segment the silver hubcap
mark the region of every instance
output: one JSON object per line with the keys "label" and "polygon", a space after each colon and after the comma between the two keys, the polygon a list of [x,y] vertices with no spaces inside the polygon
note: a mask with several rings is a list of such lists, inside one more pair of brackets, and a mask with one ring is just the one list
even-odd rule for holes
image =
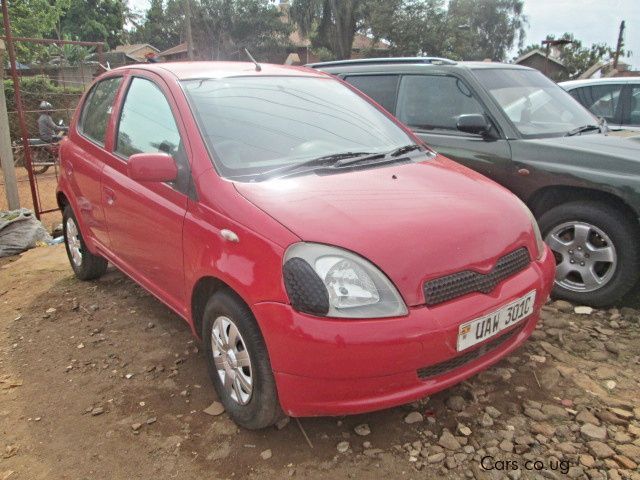
{"label": "silver hubcap", "polygon": [[245,342],[233,321],[227,317],[221,316],[214,321],[211,336],[211,343],[215,367],[225,390],[234,401],[241,405],[246,405],[251,398],[253,387],[252,366]]}
{"label": "silver hubcap", "polygon": [[66,240],[67,244],[71,257],[72,262],[78,267],[80,267],[82,263],[82,250],[79,232],[77,226],[72,218],[68,218],[66,222]]}
{"label": "silver hubcap", "polygon": [[614,245],[608,235],[596,226],[583,222],[574,221],[561,224],[553,229],[546,237],[545,241],[554,253],[556,258],[556,274],[555,283],[565,289],[577,292],[590,292],[601,288],[610,281],[616,269],[617,263],[617,253]]}

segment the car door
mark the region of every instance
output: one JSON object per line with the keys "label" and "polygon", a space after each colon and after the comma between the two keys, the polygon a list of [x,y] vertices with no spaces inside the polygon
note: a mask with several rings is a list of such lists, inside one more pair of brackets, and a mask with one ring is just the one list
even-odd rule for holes
{"label": "car door", "polygon": [[627,84],[623,90],[622,111],[622,128],[631,128],[635,130],[640,130],[640,84]]}
{"label": "car door", "polygon": [[83,104],[77,122],[76,129],[78,136],[73,135],[70,142],[65,142],[61,167],[62,173],[68,180],[76,201],[77,213],[87,234],[103,246],[109,246],[109,239],[101,197],[101,177],[104,166],[104,153],[105,137],[112,112],[117,92],[123,80],[121,76],[107,78],[96,83],[89,92]]}
{"label": "car door", "polygon": [[[444,74],[422,75],[402,75],[399,87],[395,114],[399,120],[407,125],[422,139],[440,153],[491,178],[500,183],[504,183],[512,174],[511,151],[508,143],[502,136],[496,124],[471,89],[463,79],[453,75]],[[491,136],[465,133],[457,130],[457,119],[463,114],[483,114],[492,125]]]}
{"label": "car door", "polygon": [[[134,73],[130,78],[123,97],[114,131],[110,157],[103,171],[103,202],[113,254],[124,270],[179,312],[185,300],[183,266],[183,227],[191,181],[188,154],[188,146],[175,103],[161,79],[148,73]],[[131,179],[127,174],[127,161],[134,153],[164,152],[173,156],[179,171],[177,181],[169,183],[139,182]]]}

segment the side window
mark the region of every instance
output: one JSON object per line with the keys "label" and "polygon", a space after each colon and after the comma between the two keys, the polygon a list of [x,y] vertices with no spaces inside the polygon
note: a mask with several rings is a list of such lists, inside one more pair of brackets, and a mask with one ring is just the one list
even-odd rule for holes
{"label": "side window", "polygon": [[604,85],[589,86],[577,88],[569,93],[593,113],[599,117],[603,117],[610,122],[614,122],[622,88],[622,85],[610,84],[602,84]]}
{"label": "side window", "polygon": [[457,131],[457,118],[463,114],[484,114],[484,110],[477,100],[473,97],[472,92],[462,80],[452,76],[420,75],[410,75],[402,78],[398,99],[398,103],[396,115],[402,122],[411,127],[422,129],[441,129]]}
{"label": "side window", "polygon": [[352,85],[366,94],[382,106],[388,111],[394,113],[397,94],[397,87],[399,79],[399,75],[357,75],[345,77],[345,80]]}
{"label": "side window", "polygon": [[165,152],[177,158],[179,151],[182,147],[179,132],[170,107],[162,91],[151,81],[141,78],[133,78],[124,102],[119,122],[115,151],[126,158],[137,153]]}
{"label": "side window", "polygon": [[637,126],[640,125],[640,85],[634,85],[630,89],[629,103],[630,102],[629,108],[628,124]]}
{"label": "side window", "polygon": [[122,80],[121,76],[103,80],[95,85],[89,95],[83,107],[78,127],[79,131],[85,136],[101,145],[104,145],[105,135],[109,119],[112,111],[114,99]]}

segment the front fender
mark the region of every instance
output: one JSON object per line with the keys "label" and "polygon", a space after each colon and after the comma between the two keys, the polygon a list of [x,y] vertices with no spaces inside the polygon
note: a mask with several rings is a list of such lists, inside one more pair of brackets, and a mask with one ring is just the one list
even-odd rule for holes
{"label": "front fender", "polygon": [[[185,219],[184,230],[184,268],[187,291],[193,293],[200,280],[206,278],[213,278],[226,285],[242,298],[249,307],[257,303],[268,301],[283,303],[289,303],[284,286],[282,275],[282,260],[284,253],[284,248],[238,223],[206,207],[195,203],[190,206]],[[221,230],[230,230],[238,236],[238,242],[228,241],[221,235]],[[189,322],[194,334],[200,335],[195,325],[193,307],[190,306]]]}

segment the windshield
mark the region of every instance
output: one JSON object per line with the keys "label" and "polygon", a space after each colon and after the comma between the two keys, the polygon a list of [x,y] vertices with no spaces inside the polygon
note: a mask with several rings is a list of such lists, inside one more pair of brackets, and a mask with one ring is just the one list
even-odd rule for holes
{"label": "windshield", "polygon": [[404,131],[372,105],[338,81],[328,78],[292,77],[260,77],[256,76],[183,81],[183,86],[196,117],[204,139],[213,155],[218,171],[222,176],[236,180],[250,181],[261,174],[286,166],[291,166],[324,156],[349,152],[381,153],[414,143]]}
{"label": "windshield", "polygon": [[598,125],[598,120],[565,91],[538,71],[513,69],[477,69],[474,73],[479,80],[497,102],[524,138],[538,138],[550,136],[560,136],[586,125]]}

